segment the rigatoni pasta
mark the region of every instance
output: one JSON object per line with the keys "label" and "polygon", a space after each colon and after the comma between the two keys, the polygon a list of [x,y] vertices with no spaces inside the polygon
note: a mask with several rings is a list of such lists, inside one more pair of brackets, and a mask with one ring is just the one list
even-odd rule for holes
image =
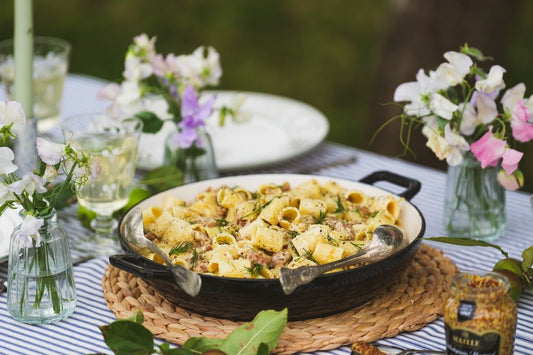
{"label": "rigatoni pasta", "polygon": [[[281,185],[271,184],[260,185],[256,191],[251,191],[239,186],[222,186],[201,192],[191,201],[184,201],[175,196],[168,196],[160,206],[151,206],[143,210],[143,221],[146,235],[169,254],[169,258],[176,264],[180,264],[194,271],[228,277],[251,278],[277,278],[282,267],[296,268],[305,265],[323,264],[344,258],[363,248],[371,241],[374,229],[381,224],[399,225],[400,201],[391,196],[369,196],[361,191],[344,189],[332,180],[320,185],[314,178],[301,184],[291,187],[287,182]],[[154,255],[147,255],[158,261]]]}

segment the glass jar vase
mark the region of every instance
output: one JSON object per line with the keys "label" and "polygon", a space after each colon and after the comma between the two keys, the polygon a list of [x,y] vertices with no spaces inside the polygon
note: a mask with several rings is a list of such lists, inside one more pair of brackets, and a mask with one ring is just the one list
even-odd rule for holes
{"label": "glass jar vase", "polygon": [[444,226],[449,236],[456,237],[477,239],[487,241],[496,240],[504,234],[506,226],[505,190],[497,180],[498,168],[490,166],[482,169],[480,163],[469,150],[463,156],[462,163],[456,166],[448,166],[446,185],[443,219]]}
{"label": "glass jar vase", "polygon": [[452,282],[450,295],[445,304],[444,313],[447,353],[451,355],[458,354],[488,354],[511,355],[513,351],[517,317],[517,305],[512,299],[509,292],[510,286],[509,280],[502,274],[495,272],[462,272],[455,275]]}
{"label": "glass jar vase", "polygon": [[12,317],[19,321],[32,324],[51,323],[59,321],[73,313],[77,301],[71,254],[66,230],[54,220],[55,212],[43,218],[45,223],[38,229],[41,239],[40,244],[32,238],[32,246],[28,248],[24,241],[24,231],[21,225],[17,226],[11,235],[9,251],[8,274],[7,308]]}
{"label": "glass jar vase", "polygon": [[183,183],[189,183],[218,177],[218,170],[216,164],[214,152],[210,136],[204,127],[196,127],[197,137],[188,148],[181,147],[178,143],[178,138],[179,132],[174,132],[169,135],[165,142],[165,148],[164,163],[168,165],[174,165],[182,171],[183,175]]}

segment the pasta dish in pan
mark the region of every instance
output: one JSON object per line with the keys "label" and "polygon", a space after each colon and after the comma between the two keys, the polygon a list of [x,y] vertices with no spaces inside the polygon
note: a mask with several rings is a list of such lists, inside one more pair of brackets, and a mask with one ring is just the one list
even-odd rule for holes
{"label": "pasta dish in pan", "polygon": [[[244,278],[277,278],[281,267],[296,268],[305,265],[325,264],[352,255],[370,242],[374,229],[381,224],[399,225],[399,200],[390,195],[382,196],[370,196],[360,191],[345,189],[333,181],[320,184],[315,180],[310,180],[293,187],[286,183],[281,185],[269,184],[262,185],[254,192],[238,186],[224,186],[209,189],[198,194],[193,201],[184,201],[174,196],[167,196],[161,206],[152,206],[143,210],[143,222],[146,235],[168,254],[173,262],[200,273],[208,273],[218,276]],[[157,256],[149,254],[153,260],[162,263]]]}

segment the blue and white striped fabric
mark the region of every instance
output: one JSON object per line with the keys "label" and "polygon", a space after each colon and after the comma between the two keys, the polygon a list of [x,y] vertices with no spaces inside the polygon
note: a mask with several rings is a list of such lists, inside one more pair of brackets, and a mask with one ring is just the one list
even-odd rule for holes
{"label": "blue and white striped fabric", "polygon": [[[6,309],[6,298],[5,294],[0,297],[0,354],[83,354],[99,352],[110,354],[110,350],[104,344],[98,326],[109,323],[116,318],[106,305],[101,284],[103,273],[108,264],[106,258],[99,258],[75,267],[75,275],[78,294],[78,305],[73,315],[57,324],[36,326],[19,323],[10,317]],[[351,163],[323,169],[312,173],[339,178],[357,180],[377,170],[388,170],[409,177],[416,178],[422,182],[422,190],[410,201],[420,209],[426,220],[426,237],[445,235],[441,220],[443,212],[442,207],[445,182],[445,176],[443,172],[424,167],[397,159],[390,158],[332,143],[323,143],[317,148],[301,157],[267,168],[240,173],[288,173],[309,172],[312,168],[329,162],[346,159],[354,155],[356,160]],[[507,235],[496,242],[513,257],[521,259],[521,251],[527,247],[533,245],[533,215],[529,201],[529,195],[521,192],[507,192]],[[442,319],[438,319],[420,330],[415,332],[402,333],[394,338],[381,340],[379,343],[406,348],[445,349],[444,328]],[[430,243],[435,247],[441,249],[462,269],[491,269],[495,261],[502,257],[500,253],[492,248],[468,247],[460,247],[437,243]],[[533,295],[528,290],[520,300],[518,306],[519,312],[514,354],[533,354]],[[75,216],[75,208],[60,213],[60,219],[72,236],[87,233],[79,224]],[[346,346],[332,351],[317,352],[316,354],[350,354],[349,348]],[[5,262],[0,267],[0,276],[6,276],[7,266]],[[389,185],[377,186],[397,192]]]}

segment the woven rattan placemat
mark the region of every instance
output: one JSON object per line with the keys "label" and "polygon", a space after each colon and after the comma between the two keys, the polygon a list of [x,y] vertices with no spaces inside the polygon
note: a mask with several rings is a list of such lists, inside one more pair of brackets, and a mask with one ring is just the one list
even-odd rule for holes
{"label": "woven rattan placemat", "polygon": [[[322,318],[288,322],[275,350],[276,353],[288,354],[300,351],[307,352],[332,349],[358,341],[372,342],[384,338],[393,337],[401,332],[417,330],[436,319],[443,311],[443,304],[448,295],[451,279],[458,269],[439,249],[423,244],[394,283],[373,300],[346,312]],[[102,282],[106,302],[117,318],[128,318],[136,309],[141,308],[145,318],[145,326],[157,337],[172,343],[183,344],[189,337],[202,336],[210,338],[223,338],[242,323],[233,321],[204,316],[187,311],[168,302],[140,278],[110,265],[105,272]]]}

